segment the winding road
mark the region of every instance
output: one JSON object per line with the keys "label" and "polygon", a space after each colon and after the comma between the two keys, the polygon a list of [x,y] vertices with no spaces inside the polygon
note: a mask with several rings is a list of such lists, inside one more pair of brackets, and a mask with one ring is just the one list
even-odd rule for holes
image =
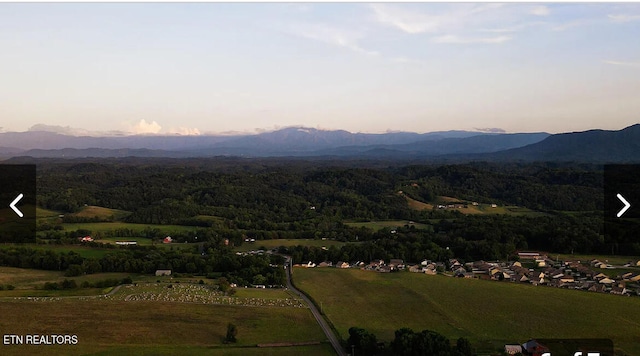
{"label": "winding road", "polygon": [[316,320],[335,350],[338,356],[347,356],[338,339],[324,319],[322,315],[308,297],[299,290],[293,286],[291,273],[292,267],[291,259],[289,258],[286,264],[287,283],[287,287],[295,293],[300,296],[309,307]]}

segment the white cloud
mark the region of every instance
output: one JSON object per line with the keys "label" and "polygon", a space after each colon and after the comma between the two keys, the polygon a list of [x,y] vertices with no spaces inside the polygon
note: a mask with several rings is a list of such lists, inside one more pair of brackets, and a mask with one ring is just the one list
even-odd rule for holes
{"label": "white cloud", "polygon": [[168,129],[166,133],[172,135],[193,136],[201,135],[201,134],[200,130],[196,128],[179,127],[177,128],[172,128]]}
{"label": "white cloud", "polygon": [[68,126],[53,125],[43,124],[36,124],[32,126],[26,131],[35,132],[48,132],[55,133],[63,135],[80,136],[105,137],[110,136],[120,136],[126,133],[119,131],[94,131]]}
{"label": "white cloud", "polygon": [[491,28],[483,28],[478,30],[478,32],[499,33],[509,33],[518,32],[525,29],[529,27],[544,26],[548,26],[549,22],[537,21],[535,22],[529,22],[523,23],[509,27]]}
{"label": "white cloud", "polygon": [[503,4],[488,3],[490,4],[463,4],[459,3],[443,7],[438,7],[441,11],[429,13],[409,10],[398,6],[383,4],[373,4],[369,6],[374,10],[375,19],[381,24],[395,28],[409,34],[430,33],[442,32],[463,26],[468,26],[475,20],[482,21],[477,16],[490,10],[501,8]]}
{"label": "white cloud", "polygon": [[434,37],[432,40],[433,43],[446,44],[470,44],[475,43],[496,44],[500,44],[510,40],[513,37],[509,36],[505,36],[487,37],[482,38],[474,37],[462,37],[455,35],[446,35],[442,36]]}
{"label": "white cloud", "polygon": [[377,51],[369,50],[362,48],[358,43],[359,40],[364,37],[364,32],[331,26],[324,24],[314,24],[312,25],[297,25],[293,26],[292,31],[295,35],[332,45],[349,49],[361,53],[375,56],[379,54]]}
{"label": "white cloud", "polygon": [[622,23],[627,22],[637,21],[640,20],[640,15],[619,14],[609,14],[608,17],[612,22]]}
{"label": "white cloud", "polygon": [[500,128],[474,128],[476,131],[488,133],[506,133],[506,131],[504,129]]}
{"label": "white cloud", "polygon": [[530,14],[538,16],[548,16],[550,13],[550,11],[548,7],[543,5],[541,6],[536,6],[531,9]]}
{"label": "white cloud", "polygon": [[620,61],[608,60],[604,60],[603,63],[610,64],[610,65],[627,66],[636,67],[640,67],[640,62],[634,62]]}
{"label": "white cloud", "polygon": [[162,127],[155,121],[148,122],[144,119],[142,119],[137,123],[132,125],[128,123],[126,125],[126,131],[135,134],[160,134]]}
{"label": "white cloud", "polygon": [[376,19],[381,23],[398,29],[409,34],[414,34],[426,32],[435,32],[447,24],[454,19],[443,16],[433,16],[405,10],[400,8],[382,4],[372,4],[371,7],[376,15]]}

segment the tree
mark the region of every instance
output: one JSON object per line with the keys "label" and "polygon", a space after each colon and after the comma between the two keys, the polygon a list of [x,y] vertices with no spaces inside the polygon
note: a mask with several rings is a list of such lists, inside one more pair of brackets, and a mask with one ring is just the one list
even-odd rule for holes
{"label": "tree", "polygon": [[356,354],[363,355],[372,355],[376,354],[377,350],[377,339],[375,335],[369,332],[362,328],[356,327],[351,327],[349,330],[348,344],[354,347]]}
{"label": "tree", "polygon": [[237,328],[233,323],[229,323],[227,326],[227,331],[225,339],[226,344],[227,343],[234,343],[238,340],[236,338],[237,332]]}
{"label": "tree", "polygon": [[471,344],[468,339],[462,337],[457,340],[456,345],[456,351],[457,355],[464,356],[473,356],[473,350]]}

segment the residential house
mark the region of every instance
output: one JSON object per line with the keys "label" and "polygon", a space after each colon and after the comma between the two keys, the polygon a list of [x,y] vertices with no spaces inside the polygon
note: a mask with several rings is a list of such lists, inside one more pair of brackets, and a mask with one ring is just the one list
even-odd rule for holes
{"label": "residential house", "polygon": [[167,244],[172,243],[172,237],[170,236],[168,236],[163,239],[163,243]]}
{"label": "residential house", "polygon": [[156,270],[155,275],[156,276],[170,276],[172,272],[171,270]]}
{"label": "residential house", "polygon": [[504,345],[504,350],[507,355],[523,354],[522,353],[523,350],[521,345],[512,345],[506,344],[508,345]]}

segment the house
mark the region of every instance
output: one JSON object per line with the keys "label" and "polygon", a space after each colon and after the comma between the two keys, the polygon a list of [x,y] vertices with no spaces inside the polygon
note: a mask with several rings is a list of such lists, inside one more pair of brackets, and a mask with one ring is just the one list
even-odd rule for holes
{"label": "house", "polygon": [[169,236],[168,236],[163,239],[163,243],[168,244],[172,242],[172,238]]}
{"label": "house", "polygon": [[316,264],[311,261],[310,261],[305,265],[304,266],[304,267],[311,268],[317,267],[316,266]]}
{"label": "house", "polygon": [[316,266],[319,267],[330,267],[332,266],[332,262],[330,261],[325,261],[320,263]]}
{"label": "house", "polygon": [[504,352],[509,355],[522,354],[522,352],[523,350],[521,345],[512,345],[506,344],[508,345],[504,345]]}
{"label": "house", "polygon": [[518,257],[521,259],[528,259],[537,260],[542,258],[541,254],[537,252],[518,252]]}
{"label": "house", "polygon": [[156,270],[155,275],[156,276],[170,276],[172,272],[171,270]]}
{"label": "house", "polygon": [[402,259],[390,259],[390,261],[389,266],[393,269],[404,269],[404,263]]}
{"label": "house", "polygon": [[609,278],[603,278],[599,280],[599,283],[602,284],[611,284],[615,283],[615,281]]}
{"label": "house", "polygon": [[588,288],[588,291],[593,292],[597,292],[601,293],[605,291],[606,289],[604,285],[600,284],[595,284]]}
{"label": "house", "polygon": [[536,356],[541,356],[545,354],[550,352],[549,348],[547,347],[535,340],[530,340],[522,345],[523,353],[527,355]]}
{"label": "house", "polygon": [[90,236],[86,236],[82,238],[81,237],[81,242],[92,242],[95,240]]}
{"label": "house", "polygon": [[343,262],[339,261],[336,265],[336,268],[341,268],[343,269],[348,268],[350,267],[349,263],[345,262]]}
{"label": "house", "polygon": [[624,295],[628,293],[628,290],[624,287],[623,287],[616,286],[612,288],[610,292],[611,294],[620,295]]}
{"label": "house", "polygon": [[427,268],[423,268],[424,273],[428,275],[436,275],[437,273],[436,269],[434,268],[435,269]]}

